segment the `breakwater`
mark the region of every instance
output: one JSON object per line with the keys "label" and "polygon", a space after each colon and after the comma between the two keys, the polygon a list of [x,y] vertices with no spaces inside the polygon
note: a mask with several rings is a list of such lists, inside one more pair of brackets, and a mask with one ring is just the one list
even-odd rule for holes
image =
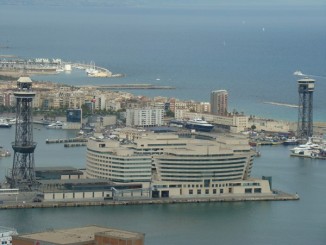
{"label": "breakwater", "polygon": [[108,89],[112,90],[117,89],[121,89],[119,90],[126,89],[175,89],[175,87],[171,86],[156,85],[150,84],[113,84],[109,85],[98,85],[88,86],[90,85],[84,86],[79,86],[82,87],[91,87],[95,89],[104,89],[102,90]]}

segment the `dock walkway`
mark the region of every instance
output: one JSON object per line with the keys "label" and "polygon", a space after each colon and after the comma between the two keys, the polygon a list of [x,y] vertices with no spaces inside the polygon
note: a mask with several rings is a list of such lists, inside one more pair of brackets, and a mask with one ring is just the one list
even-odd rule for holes
{"label": "dock walkway", "polygon": [[13,209],[36,208],[48,208],[71,207],[100,206],[132,205],[138,205],[161,204],[194,203],[221,202],[233,202],[256,201],[292,201],[301,199],[297,194],[290,194],[280,191],[274,191],[273,194],[263,195],[223,195],[216,197],[190,198],[151,198],[147,199],[119,200],[121,201],[113,200],[103,200],[95,201],[97,200],[74,201],[68,202],[70,201],[43,202],[31,202],[21,203],[0,204],[0,209]]}

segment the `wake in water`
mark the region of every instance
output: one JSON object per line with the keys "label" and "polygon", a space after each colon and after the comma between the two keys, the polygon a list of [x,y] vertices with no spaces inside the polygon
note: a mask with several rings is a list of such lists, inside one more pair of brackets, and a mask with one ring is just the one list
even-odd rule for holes
{"label": "wake in water", "polygon": [[298,70],[299,71],[295,71],[293,74],[293,75],[298,76],[313,77],[321,78],[326,79],[326,76],[322,75],[322,76],[319,75],[305,74]]}

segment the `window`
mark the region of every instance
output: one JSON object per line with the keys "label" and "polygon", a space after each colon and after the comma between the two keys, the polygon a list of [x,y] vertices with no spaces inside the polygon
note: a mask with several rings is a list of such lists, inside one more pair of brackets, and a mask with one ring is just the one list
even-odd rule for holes
{"label": "window", "polygon": [[223,194],[223,189],[220,189],[220,194]]}
{"label": "window", "polygon": [[213,194],[216,194],[217,193],[215,188],[214,190],[213,188]]}
{"label": "window", "polygon": [[261,193],[261,188],[254,188],[254,193]]}
{"label": "window", "polygon": [[201,189],[198,189],[197,192],[198,195],[201,194]]}
{"label": "window", "polygon": [[251,193],[252,193],[252,188],[245,188],[245,193],[248,193],[246,194]]}
{"label": "window", "polygon": [[189,191],[189,195],[192,195],[193,194],[193,190],[191,188]]}
{"label": "window", "polygon": [[209,194],[209,189],[206,189],[205,192],[205,194]]}

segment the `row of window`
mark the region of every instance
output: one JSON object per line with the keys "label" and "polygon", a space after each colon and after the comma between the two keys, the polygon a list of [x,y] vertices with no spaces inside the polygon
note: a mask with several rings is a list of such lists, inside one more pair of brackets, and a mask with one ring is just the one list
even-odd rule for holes
{"label": "row of window", "polygon": [[[161,171],[160,173],[162,177],[166,178],[170,177],[174,178],[178,177],[179,178],[198,178],[202,179],[204,176],[205,178],[212,177],[218,177],[237,176],[242,176],[242,170],[236,170],[234,171],[215,172],[213,173],[207,172],[209,173],[199,172],[188,172],[183,174],[193,174],[191,175],[179,175],[183,173],[168,171]],[[166,175],[166,174],[170,174],[171,175]],[[217,175],[217,174],[221,174],[222,175]],[[232,174],[230,173],[234,173],[235,174]],[[224,173],[226,174],[223,174]]]}
{"label": "row of window", "polygon": [[[250,188],[246,188],[245,190],[245,194],[258,193],[262,193],[262,192],[261,188],[253,188],[255,189]],[[189,189],[188,192],[189,195],[193,195],[194,194],[194,190],[193,189]],[[196,194],[198,195],[202,194],[202,190],[201,189],[197,189]],[[205,193],[204,194],[208,195],[210,194],[210,190],[209,189],[205,189]],[[219,189],[219,194],[223,194],[225,190],[223,189]],[[213,189],[212,192],[212,194],[217,194],[217,189]],[[228,188],[230,189],[227,189],[228,193],[232,193],[232,188]]]}
{"label": "row of window", "polygon": [[[232,162],[228,161],[218,162],[210,163],[206,163],[213,161],[211,160],[203,161],[205,160],[199,161],[189,161],[189,160],[184,163],[181,161],[177,160],[171,163],[170,162],[166,162],[167,159],[157,159],[159,160],[161,165],[174,166],[182,165],[187,166],[219,166],[237,164],[243,164],[246,162],[244,161],[245,160]],[[205,163],[202,163],[203,162]]]}
{"label": "row of window", "polygon": [[[244,165],[236,166],[230,166],[222,167],[218,166],[214,167],[196,167],[198,168],[191,167],[193,168],[187,167],[181,167],[177,166],[173,167],[167,167],[160,165],[160,169],[168,170],[170,169],[174,171],[179,170],[183,171],[184,170],[188,171],[201,170],[205,171],[210,170],[215,170],[230,169],[228,170],[235,169],[243,169],[244,167]],[[226,172],[224,171],[219,171],[222,172]]]}
{"label": "row of window", "polygon": [[182,157],[184,158],[161,158],[163,159],[158,158],[159,160],[163,160],[166,162],[191,162],[188,164],[199,162],[213,162],[217,163],[224,162],[238,161],[242,162],[247,160],[247,158],[246,157],[230,158],[221,159],[215,158],[208,158],[201,155],[202,156],[187,156],[192,158],[187,158],[189,159]]}

